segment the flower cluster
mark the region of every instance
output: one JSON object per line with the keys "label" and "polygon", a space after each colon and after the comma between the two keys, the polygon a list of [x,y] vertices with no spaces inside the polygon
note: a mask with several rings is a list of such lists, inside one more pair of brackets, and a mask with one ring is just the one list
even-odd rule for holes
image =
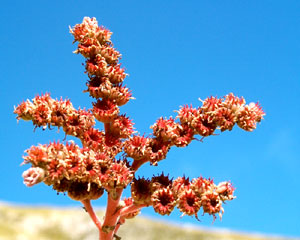
{"label": "flower cluster", "polygon": [[54,142],[47,145],[32,146],[30,149],[26,150],[27,156],[24,156],[24,163],[31,163],[32,167],[23,174],[24,182],[27,186],[31,186],[42,181],[48,185],[52,185],[54,189],[60,192],[67,192],[70,197],[75,200],[94,199],[101,197],[104,189],[109,190],[113,188],[125,188],[131,181],[133,177],[132,171],[128,168],[125,160],[119,161],[114,161],[104,153],[96,153],[92,150],[84,148],[81,148],[73,142],[70,142],[65,145],[58,142]]}
{"label": "flower cluster", "polygon": [[[74,26],[70,31],[74,37],[74,42],[78,42],[78,49],[74,52],[80,54],[86,59],[85,69],[89,78],[86,91],[96,100],[92,104],[92,110],[79,109],[75,110],[70,100],[52,99],[49,94],[37,96],[31,101],[27,100],[18,105],[14,111],[18,119],[29,120],[37,127],[50,128],[54,126],[63,129],[65,133],[76,137],[81,141],[82,147],[71,141],[66,143],[54,142],[43,145],[33,146],[27,150],[23,164],[31,164],[30,168],[23,173],[24,184],[30,187],[42,182],[50,186],[59,193],[66,192],[71,199],[81,201],[84,207],[99,230],[100,240],[113,240],[120,226],[128,219],[135,217],[143,207],[152,206],[156,212],[162,215],[169,215],[176,206],[184,215],[195,216],[198,220],[198,213],[201,209],[215,219],[217,214],[221,218],[224,211],[222,206],[224,202],[234,199],[234,188],[230,182],[222,182],[217,185],[212,180],[201,177],[190,180],[185,177],[179,177],[174,180],[163,174],[154,176],[150,179],[136,177],[136,172],[144,163],[149,162],[155,166],[160,161],[166,158],[171,147],[186,147],[198,135],[206,137],[214,134],[218,128],[221,132],[232,129],[235,124],[247,131],[254,130],[265,114],[257,102],[246,105],[244,98],[235,96],[231,93],[221,98],[210,97],[202,101],[202,106],[194,108],[185,104],[177,111],[178,115],[174,118],[160,118],[151,126],[153,134],[149,136],[141,135],[135,132],[132,120],[124,114],[120,114],[120,107],[132,99],[131,92],[122,84],[127,75],[119,62],[121,55],[113,46],[111,39],[112,32],[99,26],[95,18],[85,17],[82,23]],[[107,191],[107,206],[105,215],[102,223],[94,212],[90,202],[101,197]],[[122,199],[122,192],[129,184],[131,189],[131,197]],[[104,124],[103,130],[95,128],[95,119]]]}
{"label": "flower cluster", "polygon": [[244,98],[236,97],[231,93],[222,98],[210,97],[204,100],[202,106],[197,108],[186,105],[179,109],[177,118],[180,122],[176,122],[171,116],[169,119],[159,118],[154,125],[151,126],[154,138],[135,135],[129,138],[124,144],[124,150],[129,158],[130,157],[137,161],[148,161],[157,166],[157,162],[166,158],[167,153],[172,146],[183,147],[187,146],[195,137],[195,135],[199,135],[205,137],[213,135],[216,129],[220,129],[220,131],[231,130],[235,124],[247,131],[251,131],[255,129],[258,122],[260,122],[265,114],[258,103],[251,103],[246,106]]}
{"label": "flower cluster", "polygon": [[113,45],[110,39],[112,33],[103,27],[99,27],[95,18],[87,18],[86,16],[81,24],[77,24],[74,28],[70,30],[78,44],[78,48],[74,53],[80,53],[87,59],[85,67],[89,77],[87,84],[89,95],[99,100],[93,104],[93,112],[95,117],[100,121],[105,123],[114,121],[113,120],[118,116],[119,112],[118,106],[121,106],[125,104],[132,98],[129,89],[123,86],[122,83],[127,74],[118,62],[121,56],[121,55],[117,50],[113,48]]}
{"label": "flower cluster", "polygon": [[33,101],[28,100],[24,101],[15,108],[14,113],[18,115],[17,118],[18,120],[22,119],[27,121],[31,120],[36,127],[43,127],[44,129],[48,126],[50,129],[50,126],[62,127],[66,134],[71,135],[78,137],[81,137],[85,131],[91,128],[95,125],[95,118],[90,112],[83,109],[76,110],[73,106],[70,100],[59,100],[51,98],[49,94],[43,94],[45,95],[37,96],[31,100]]}
{"label": "flower cluster", "polygon": [[180,177],[174,180],[170,179],[162,173],[161,175],[152,177],[151,180],[143,178],[134,179],[131,185],[131,189],[132,197],[135,203],[138,204],[152,205],[156,212],[162,215],[169,215],[173,210],[175,206],[185,215],[194,216],[198,219],[198,215],[197,214],[201,207],[203,208],[203,212],[214,216],[214,220],[217,213],[221,218],[224,211],[222,207],[222,203],[235,198],[233,195],[234,189],[230,182],[222,182],[216,186],[212,179],[206,179],[202,177],[196,178],[191,181],[185,177]]}
{"label": "flower cluster", "polygon": [[238,97],[231,93],[222,98],[210,97],[202,101],[202,106],[196,109],[191,106],[183,106],[178,112],[178,118],[180,119],[180,123],[188,126],[193,129],[194,133],[206,137],[213,134],[218,127],[222,132],[226,130],[232,130],[233,126],[236,124],[243,129],[247,131],[251,131],[256,128],[256,124],[262,120],[265,114],[261,108],[258,103],[251,103],[247,106],[243,97]]}

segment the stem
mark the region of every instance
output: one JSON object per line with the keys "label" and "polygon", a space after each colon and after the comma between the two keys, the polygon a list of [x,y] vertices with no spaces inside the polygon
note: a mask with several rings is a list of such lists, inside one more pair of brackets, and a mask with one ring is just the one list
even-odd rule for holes
{"label": "stem", "polygon": [[147,158],[146,158],[145,158],[138,160],[134,160],[131,167],[134,172],[136,172],[140,166],[149,161],[148,160]]}
{"label": "stem", "polygon": [[114,234],[115,238],[117,235],[116,235],[121,225],[125,223],[125,218],[124,217],[120,217],[120,218],[114,230]]}
{"label": "stem", "polygon": [[137,211],[142,208],[145,207],[149,206],[146,204],[132,204],[132,205],[125,207],[120,210],[120,216],[125,216],[123,215],[129,214],[133,212]]}
{"label": "stem", "polygon": [[119,204],[123,189],[121,188],[117,188],[116,191],[117,196],[116,199],[113,199],[108,192],[108,196],[107,205],[105,216],[104,223],[103,221],[102,227],[100,230],[100,239],[103,240],[111,240],[113,236],[116,225],[117,227],[117,222],[119,218],[118,210]]}
{"label": "stem", "polygon": [[97,216],[96,215],[94,211],[90,201],[89,199],[86,199],[81,201],[84,206],[85,209],[88,213],[99,230],[100,232],[101,228],[101,223]]}
{"label": "stem", "polygon": [[110,126],[111,123],[104,123],[104,129],[106,134],[109,132]]}

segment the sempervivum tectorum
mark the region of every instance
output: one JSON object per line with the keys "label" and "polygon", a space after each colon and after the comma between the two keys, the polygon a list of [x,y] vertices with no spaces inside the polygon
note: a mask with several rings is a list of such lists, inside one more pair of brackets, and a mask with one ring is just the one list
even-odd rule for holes
{"label": "sempervivum tectorum", "polygon": [[242,97],[238,97],[233,95],[235,94],[231,93],[224,97],[224,101],[222,102],[222,106],[226,108],[230,109],[234,112],[236,112],[240,110],[245,104],[246,103],[244,98]]}
{"label": "sempervivum tectorum", "polygon": [[190,216],[195,215],[196,218],[198,218],[197,214],[201,206],[201,198],[197,196],[193,190],[188,188],[187,188],[180,192],[180,193],[178,197],[178,208],[183,214],[184,215],[188,215]]}
{"label": "sempervivum tectorum", "polygon": [[169,142],[163,142],[157,139],[151,137],[149,145],[150,147],[150,151],[148,152],[149,156],[148,156],[150,161],[152,165],[156,166],[158,162],[166,158],[166,156],[170,148],[171,147]]}
{"label": "sempervivum tectorum", "polygon": [[203,101],[200,99],[198,100],[202,101],[202,105],[201,108],[202,112],[209,113],[213,112],[221,106],[222,100],[221,98],[212,97],[212,96],[207,98]]}
{"label": "sempervivum tectorum", "polygon": [[151,151],[150,144],[150,140],[152,139],[143,136],[139,136],[138,135],[131,137],[125,141],[124,146],[124,151],[127,155],[127,156],[132,158],[135,160],[140,160],[146,157],[148,157]]}
{"label": "sempervivum tectorum", "polygon": [[191,186],[190,186],[198,196],[200,196],[206,192],[210,191],[214,191],[215,187],[216,187],[212,179],[206,179],[202,177],[197,177],[199,178],[194,178],[191,183]]}
{"label": "sempervivum tectorum", "polygon": [[71,199],[79,201],[82,201],[86,199],[93,200],[95,200],[99,198],[103,195],[104,191],[103,188],[99,187],[97,184],[93,183],[83,182],[80,181],[76,182],[71,182],[68,191],[68,195]]}
{"label": "sempervivum tectorum", "polygon": [[28,187],[31,187],[43,181],[45,176],[45,172],[44,169],[37,167],[32,167],[27,170],[23,172],[22,176],[24,179],[23,183]]}
{"label": "sempervivum tectorum", "polygon": [[133,122],[129,118],[124,115],[119,115],[119,116],[115,118],[110,126],[109,132],[113,135],[120,138],[127,138],[131,135],[133,134]]}
{"label": "sempervivum tectorum", "polygon": [[170,179],[168,175],[164,175],[164,173],[159,174],[161,175],[154,176],[152,177],[151,182],[151,187],[153,191],[158,190],[156,189],[171,187],[172,185],[172,179]]}
{"label": "sempervivum tectorum", "polygon": [[238,112],[237,115],[237,123],[239,127],[247,131],[253,131],[256,127],[257,122],[260,122],[263,117],[265,114],[262,109],[259,105],[258,103],[251,103],[248,105],[243,106]]}
{"label": "sempervivum tectorum", "polygon": [[204,137],[205,137],[209,136],[213,134],[217,127],[217,122],[211,116],[211,114],[205,113],[199,113],[197,117],[193,120],[192,125],[196,133]]}
{"label": "sempervivum tectorum", "polygon": [[165,119],[161,118],[156,121],[156,123],[151,127],[153,130],[153,134],[162,141],[165,142],[170,142],[176,139],[179,135],[181,126],[177,123],[176,124],[173,118]]}
{"label": "sempervivum tectorum", "polygon": [[187,124],[183,124],[180,126],[179,135],[171,142],[178,147],[184,147],[188,145],[194,138],[194,129],[192,128]]}
{"label": "sempervivum tectorum", "polygon": [[102,27],[99,27],[96,18],[94,18],[84,17],[83,22],[80,24],[76,24],[70,31],[73,35],[75,40],[73,41],[77,41],[80,43],[84,43],[87,39],[91,38],[96,39],[102,44],[109,43],[112,32]]}
{"label": "sempervivum tectorum", "polygon": [[86,62],[86,67],[85,67],[87,72],[92,79],[92,76],[103,77],[105,77],[107,74],[107,63],[105,59],[105,58],[100,55],[96,55],[93,59],[88,59]]}
{"label": "sempervivum tectorum", "polygon": [[222,107],[218,109],[217,110],[215,114],[219,128],[222,132],[226,130],[227,130],[231,131],[236,122],[236,115],[231,109],[223,107]]}
{"label": "sempervivum tectorum", "polygon": [[72,113],[76,111],[73,106],[70,100],[64,100],[61,99],[59,100],[60,101],[56,100],[52,103],[51,110],[52,110],[51,115],[51,125],[54,126],[61,127],[59,126],[64,126],[66,122],[67,116],[71,115]]}
{"label": "sempervivum tectorum", "polygon": [[45,128],[51,123],[51,112],[52,114],[51,106],[54,99],[51,98],[49,94],[45,94],[40,96],[36,96],[32,101],[32,102],[28,100],[15,107],[14,113],[18,115],[17,117],[18,121],[20,119],[27,120],[31,120],[36,127],[44,126],[42,127]]}
{"label": "sempervivum tectorum", "polygon": [[104,132],[94,128],[91,128],[84,132],[84,133],[81,139],[82,142],[85,147],[89,147],[91,149],[96,152],[100,151],[103,152],[105,147],[104,142],[105,144],[105,134]]}
{"label": "sempervivum tectorum", "polygon": [[[124,215],[121,216],[124,217],[126,219],[131,219],[138,215],[140,213],[140,209],[139,209],[135,211],[131,211],[131,212]],[[131,197],[129,198],[125,198],[123,199],[124,207],[129,207],[134,205],[134,202],[132,198]]]}
{"label": "sempervivum tectorum", "polygon": [[151,199],[154,210],[161,215],[169,215],[173,210],[176,204],[176,200],[174,197],[173,192],[169,189],[171,188],[161,188],[157,190],[152,194]]}
{"label": "sempervivum tectorum", "polygon": [[142,204],[151,205],[151,197],[152,193],[151,182],[149,179],[141,178],[137,178],[139,179],[134,178],[131,184],[131,194],[134,201],[134,202],[138,204]]}
{"label": "sempervivum tectorum", "polygon": [[95,125],[95,120],[94,116],[89,112],[91,111],[87,111],[85,109],[81,109],[74,111],[71,115],[67,115],[65,124],[63,125],[63,129],[67,135],[72,135],[77,137],[81,137],[84,133],[84,132]]}
{"label": "sempervivum tectorum", "polygon": [[114,118],[116,118],[117,117],[119,113],[119,109],[117,105],[112,102],[108,100],[99,100],[95,103],[93,103],[93,110],[92,110],[95,117],[98,121],[105,123],[112,122]]}
{"label": "sempervivum tectorum", "polygon": [[219,194],[215,192],[211,192],[209,191],[207,192],[201,196],[201,205],[203,209],[204,213],[208,213],[209,215],[213,215],[215,221],[216,217],[215,214],[219,214],[219,217],[222,218],[222,214],[224,213],[224,209],[222,207],[222,201],[220,198]]}
{"label": "sempervivum tectorum", "polygon": [[177,118],[179,118],[182,125],[183,124],[191,124],[192,121],[197,117],[199,113],[197,109],[192,107],[192,106],[185,105],[181,107],[179,111],[176,111],[178,114]]}
{"label": "sempervivum tectorum", "polygon": [[184,177],[179,177],[174,180],[173,179],[172,185],[172,189],[175,196],[177,196],[183,191],[186,189],[189,189],[190,185],[190,182],[188,177],[182,176]]}
{"label": "sempervivum tectorum", "polygon": [[222,201],[232,200],[236,197],[233,195],[235,189],[230,182],[222,182],[218,184],[216,188],[216,191],[219,195]]}
{"label": "sempervivum tectorum", "polygon": [[132,171],[128,168],[126,162],[124,161],[118,161],[111,163],[108,170],[107,170],[106,174],[109,175],[109,179],[107,183],[107,189],[121,188],[125,188],[132,180],[133,179],[133,175]]}
{"label": "sempervivum tectorum", "polygon": [[107,76],[109,79],[111,83],[116,84],[122,83],[124,79],[127,75],[124,71],[120,64],[116,64],[118,65],[112,65],[108,67],[107,68]]}

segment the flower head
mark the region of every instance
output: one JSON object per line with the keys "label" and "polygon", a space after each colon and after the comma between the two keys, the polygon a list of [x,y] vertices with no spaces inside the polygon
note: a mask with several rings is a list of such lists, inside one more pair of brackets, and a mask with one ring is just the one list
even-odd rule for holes
{"label": "flower head", "polygon": [[176,204],[176,202],[172,192],[170,189],[171,188],[160,188],[153,193],[151,197],[152,204],[155,211],[156,212],[162,215],[169,215],[173,210]]}

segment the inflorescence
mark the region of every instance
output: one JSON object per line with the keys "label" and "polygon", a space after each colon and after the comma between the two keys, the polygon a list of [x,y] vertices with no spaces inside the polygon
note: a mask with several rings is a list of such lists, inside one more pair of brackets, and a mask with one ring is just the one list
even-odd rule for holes
{"label": "inflorescence", "polygon": [[[180,107],[175,118],[159,118],[151,127],[153,131],[152,136],[139,135],[134,129],[132,120],[124,114],[120,114],[120,107],[133,98],[131,92],[123,83],[127,75],[119,62],[121,55],[113,46],[111,39],[112,32],[99,26],[95,18],[85,17],[82,23],[75,26],[69,30],[74,37],[74,42],[78,42],[78,47],[75,53],[80,54],[86,59],[85,64],[86,72],[89,78],[86,91],[95,100],[92,104],[92,109],[75,109],[70,100],[54,99],[48,93],[23,102],[16,107],[14,111],[18,119],[29,120],[37,127],[48,128],[55,127],[62,128],[66,135],[72,135],[81,141],[82,147],[71,141],[65,143],[61,142],[53,142],[43,145],[33,146],[27,150],[24,159],[24,165],[30,163],[32,167],[23,173],[24,183],[29,187],[41,182],[51,186],[58,192],[66,192],[70,198],[83,202],[87,210],[98,227],[100,232],[100,239],[111,239],[125,219],[135,217],[142,207],[152,206],[156,212],[162,215],[169,215],[176,206],[185,215],[194,216],[198,219],[198,212],[202,208],[203,212],[214,216],[218,215],[221,217],[224,211],[222,205],[226,201],[234,199],[234,188],[230,182],[222,182],[216,185],[213,180],[200,177],[191,180],[185,177],[179,177],[173,180],[167,175],[162,174],[149,179],[136,176],[136,172],[141,165],[147,162],[155,166],[160,161],[166,158],[168,152],[172,146],[185,147],[198,135],[204,138],[215,134],[216,130],[225,131],[231,131],[236,124],[241,128],[247,131],[254,130],[265,114],[258,103],[246,104],[244,97],[238,97],[231,93],[221,98],[211,97],[201,100],[202,106],[196,107],[185,105]],[[87,202],[101,197],[105,190],[108,194],[108,203],[106,216],[102,225],[96,222]],[[120,200],[122,190],[130,185],[131,189],[131,197]],[[94,127],[96,119],[104,124],[104,129],[100,130]],[[117,157],[119,153],[123,153],[122,158]],[[114,215],[108,212],[115,211]]]}

